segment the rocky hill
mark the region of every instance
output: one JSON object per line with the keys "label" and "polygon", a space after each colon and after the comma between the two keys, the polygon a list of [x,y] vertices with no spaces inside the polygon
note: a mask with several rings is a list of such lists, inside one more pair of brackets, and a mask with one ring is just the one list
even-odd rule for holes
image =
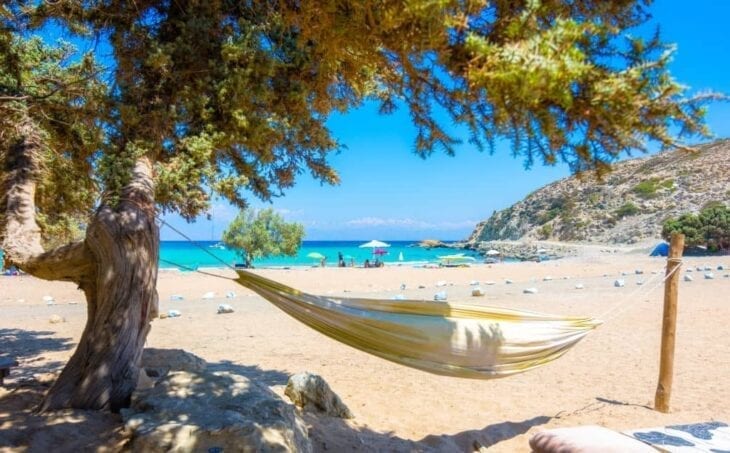
{"label": "rocky hill", "polygon": [[495,213],[487,220],[479,223],[467,242],[467,246],[477,247],[480,242],[499,240],[547,240],[629,244],[650,238],[659,238],[664,220],[686,212],[697,212],[709,202],[719,201],[730,205],[730,139],[699,146],[697,154],[683,151],[668,151],[649,157],[624,161],[616,164],[612,172],[599,181],[593,175],[581,177],[573,176],[548,185],[528,195],[525,199],[506,209]]}

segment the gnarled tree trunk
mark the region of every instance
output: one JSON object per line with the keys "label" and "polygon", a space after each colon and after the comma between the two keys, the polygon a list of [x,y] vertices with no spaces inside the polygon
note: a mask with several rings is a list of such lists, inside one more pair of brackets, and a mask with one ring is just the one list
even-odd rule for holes
{"label": "gnarled tree trunk", "polygon": [[156,283],[158,266],[159,234],[155,219],[154,190],[151,165],[147,158],[137,160],[130,182],[123,190],[119,201],[114,207],[101,205],[88,225],[85,240],[45,252],[41,246],[40,231],[36,223],[34,198],[38,166],[39,141],[31,123],[20,125],[20,140],[7,151],[5,164],[6,178],[0,203],[0,234],[6,262],[42,279],[75,281],[86,295],[88,319],[77,349],[42,403],[40,410],[65,408],[108,409],[115,411],[127,405],[137,382],[139,360],[152,319],[157,315],[157,300]]}

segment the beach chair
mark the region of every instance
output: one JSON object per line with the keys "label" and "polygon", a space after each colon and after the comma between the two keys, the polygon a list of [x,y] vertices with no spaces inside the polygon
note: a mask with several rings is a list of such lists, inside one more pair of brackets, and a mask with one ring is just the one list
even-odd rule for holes
{"label": "beach chair", "polygon": [[723,422],[714,421],[708,422],[631,430],[619,432],[598,426],[583,426],[545,430],[533,435],[529,442],[534,453],[572,453],[585,452],[608,453],[618,452],[637,453],[663,452],[680,453],[721,452],[730,451],[730,426]]}

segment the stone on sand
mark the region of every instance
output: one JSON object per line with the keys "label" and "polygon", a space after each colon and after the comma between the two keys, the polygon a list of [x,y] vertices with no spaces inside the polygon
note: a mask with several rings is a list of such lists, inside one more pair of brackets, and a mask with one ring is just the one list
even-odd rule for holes
{"label": "stone on sand", "polygon": [[471,295],[475,297],[480,297],[485,295],[485,293],[482,288],[477,286],[478,287],[474,287],[471,292]]}
{"label": "stone on sand", "polygon": [[434,295],[434,300],[437,301],[446,301],[447,299],[447,292],[445,291],[440,291]]}
{"label": "stone on sand", "polygon": [[342,401],[337,394],[333,392],[325,380],[321,376],[308,372],[293,375],[289,379],[285,391],[285,395],[297,406],[301,408],[305,411],[322,413],[329,416],[349,419],[354,417],[349,409]]}
{"label": "stone on sand", "polygon": [[54,314],[55,315],[51,315],[49,319],[49,323],[53,324],[62,323],[66,321],[65,318],[62,317],[58,315]]}
{"label": "stone on sand", "polygon": [[614,281],[614,286],[617,287],[624,287],[625,285],[625,281],[621,279],[618,279]]}
{"label": "stone on sand", "polygon": [[307,436],[305,426],[292,406],[288,404],[267,388],[245,377],[225,371],[209,372],[174,371],[162,378],[153,388],[133,393],[131,407],[121,411],[126,431],[131,434],[131,451],[158,452],[216,451],[233,452],[312,452],[312,446]]}
{"label": "stone on sand", "polygon": [[215,292],[210,291],[203,294],[202,299],[207,300],[209,300],[215,298]]}
{"label": "stone on sand", "polygon": [[582,283],[578,283],[575,285],[575,289],[584,289],[584,285]]}
{"label": "stone on sand", "polygon": [[195,355],[181,349],[168,349],[146,348],[143,350],[140,367],[154,372],[148,373],[152,376],[161,376],[171,371],[178,371],[201,372],[205,370],[207,366],[206,361]]}
{"label": "stone on sand", "polygon": [[690,275],[686,275],[685,273],[684,277],[684,281],[689,282],[693,281],[693,277]]}
{"label": "stone on sand", "polygon": [[523,293],[528,294],[536,294],[538,293],[538,289],[533,287],[529,288],[527,288],[523,290]]}
{"label": "stone on sand", "polygon": [[220,304],[217,309],[217,314],[224,314],[233,313],[234,311],[233,307],[231,305],[227,304]]}
{"label": "stone on sand", "polygon": [[704,278],[707,279],[714,279],[714,274],[711,272],[707,272],[704,274]]}

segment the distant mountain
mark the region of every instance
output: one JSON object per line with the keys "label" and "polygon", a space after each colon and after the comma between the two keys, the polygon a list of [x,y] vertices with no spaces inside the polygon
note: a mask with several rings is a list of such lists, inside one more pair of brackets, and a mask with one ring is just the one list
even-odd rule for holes
{"label": "distant mountain", "polygon": [[548,185],[530,194],[523,200],[504,210],[496,212],[487,220],[479,223],[466,243],[473,248],[481,241],[506,240],[548,240],[630,244],[649,238],[659,238],[663,222],[668,218],[687,212],[696,212],[709,202],[719,201],[730,205],[730,138],[699,146],[697,154],[678,150],[659,153],[650,157],[628,160],[615,164],[612,172],[599,181],[593,175],[573,176]]}

